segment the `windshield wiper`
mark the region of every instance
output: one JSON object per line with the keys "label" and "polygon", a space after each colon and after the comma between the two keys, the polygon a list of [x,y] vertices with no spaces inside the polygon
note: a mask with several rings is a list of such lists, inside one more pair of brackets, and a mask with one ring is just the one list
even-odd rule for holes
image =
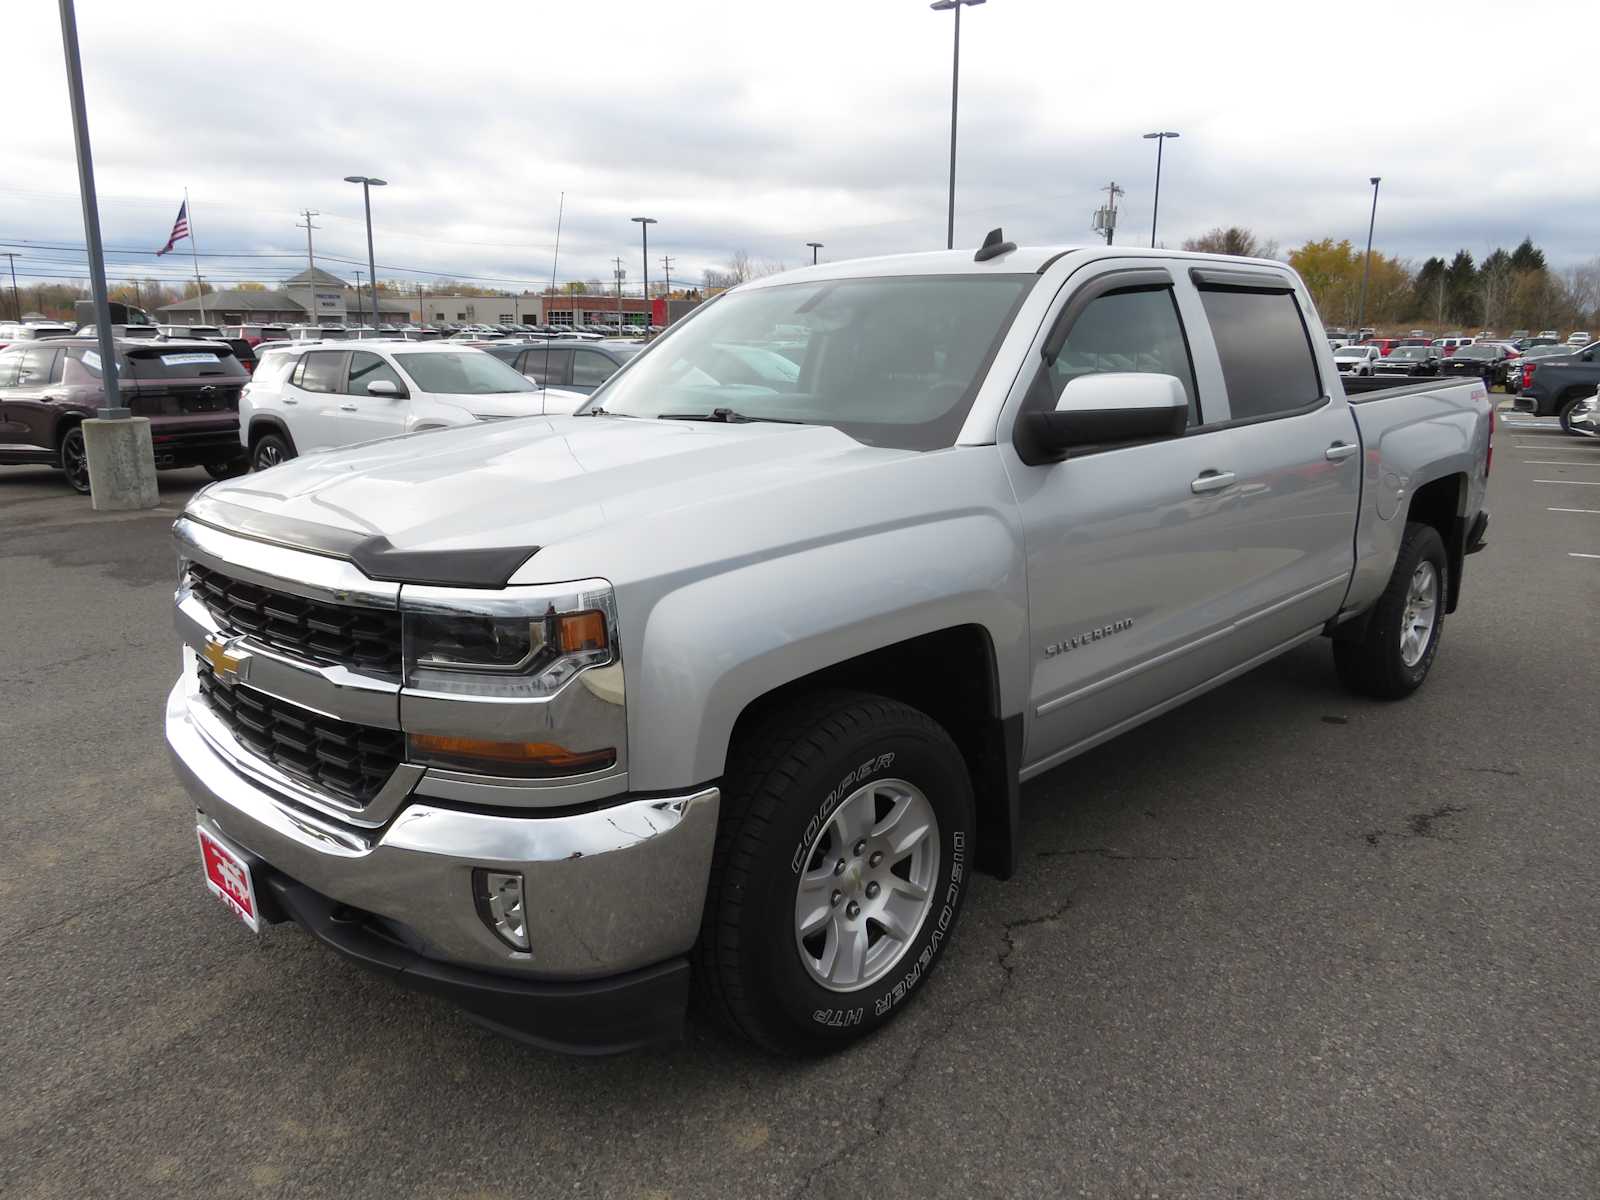
{"label": "windshield wiper", "polygon": [[657,414],[658,419],[732,423],[746,423],[757,422],[799,424],[806,423],[798,420],[744,414],[727,407],[718,407],[707,413],[665,413]]}
{"label": "windshield wiper", "polygon": [[628,419],[633,419],[633,414],[627,414],[612,412],[601,406],[588,410],[586,415],[593,416],[607,416]]}

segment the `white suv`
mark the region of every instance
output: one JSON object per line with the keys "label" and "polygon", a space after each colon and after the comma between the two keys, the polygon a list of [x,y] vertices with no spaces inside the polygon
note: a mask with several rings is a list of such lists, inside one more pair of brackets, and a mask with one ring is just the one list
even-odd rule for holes
{"label": "white suv", "polygon": [[265,353],[239,399],[240,433],[254,469],[264,469],[301,454],[425,430],[472,424],[478,421],[572,411],[586,396],[543,388],[484,351],[457,345],[372,340],[280,346]]}

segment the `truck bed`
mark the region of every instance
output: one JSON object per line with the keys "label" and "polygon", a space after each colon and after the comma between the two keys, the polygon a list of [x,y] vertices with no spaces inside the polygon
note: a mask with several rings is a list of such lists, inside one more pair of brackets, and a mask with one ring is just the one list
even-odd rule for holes
{"label": "truck bed", "polygon": [[1397,380],[1398,386],[1384,386],[1383,379],[1344,380],[1362,446],[1362,495],[1355,540],[1355,568],[1341,614],[1353,612],[1373,603],[1387,584],[1397,555],[1411,498],[1423,487],[1452,476],[1465,491],[1452,496],[1452,512],[1464,511],[1467,523],[1482,509],[1492,424],[1492,401],[1481,379],[1451,381],[1435,378],[1416,382]]}

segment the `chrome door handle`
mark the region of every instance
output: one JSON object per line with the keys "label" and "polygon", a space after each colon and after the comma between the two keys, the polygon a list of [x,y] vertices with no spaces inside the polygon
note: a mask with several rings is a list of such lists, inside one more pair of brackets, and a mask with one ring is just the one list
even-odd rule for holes
{"label": "chrome door handle", "polygon": [[345,403],[338,406],[341,411],[353,412],[357,411],[357,406],[352,403]]}
{"label": "chrome door handle", "polygon": [[1334,442],[1325,452],[1325,458],[1329,461],[1341,461],[1355,454],[1359,449],[1358,445],[1341,442]]}
{"label": "chrome door handle", "polygon": [[1235,474],[1231,472],[1222,472],[1210,470],[1203,473],[1191,483],[1191,491],[1195,494],[1203,494],[1224,489],[1232,485],[1235,480]]}

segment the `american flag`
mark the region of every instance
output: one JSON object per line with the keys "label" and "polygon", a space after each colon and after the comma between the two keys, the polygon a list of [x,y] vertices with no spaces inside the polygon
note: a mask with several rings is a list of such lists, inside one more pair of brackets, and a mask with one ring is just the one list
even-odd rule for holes
{"label": "american flag", "polygon": [[185,201],[180,205],[180,209],[167,243],[163,249],[157,252],[157,256],[161,256],[173,249],[176,243],[189,235],[189,228]]}

